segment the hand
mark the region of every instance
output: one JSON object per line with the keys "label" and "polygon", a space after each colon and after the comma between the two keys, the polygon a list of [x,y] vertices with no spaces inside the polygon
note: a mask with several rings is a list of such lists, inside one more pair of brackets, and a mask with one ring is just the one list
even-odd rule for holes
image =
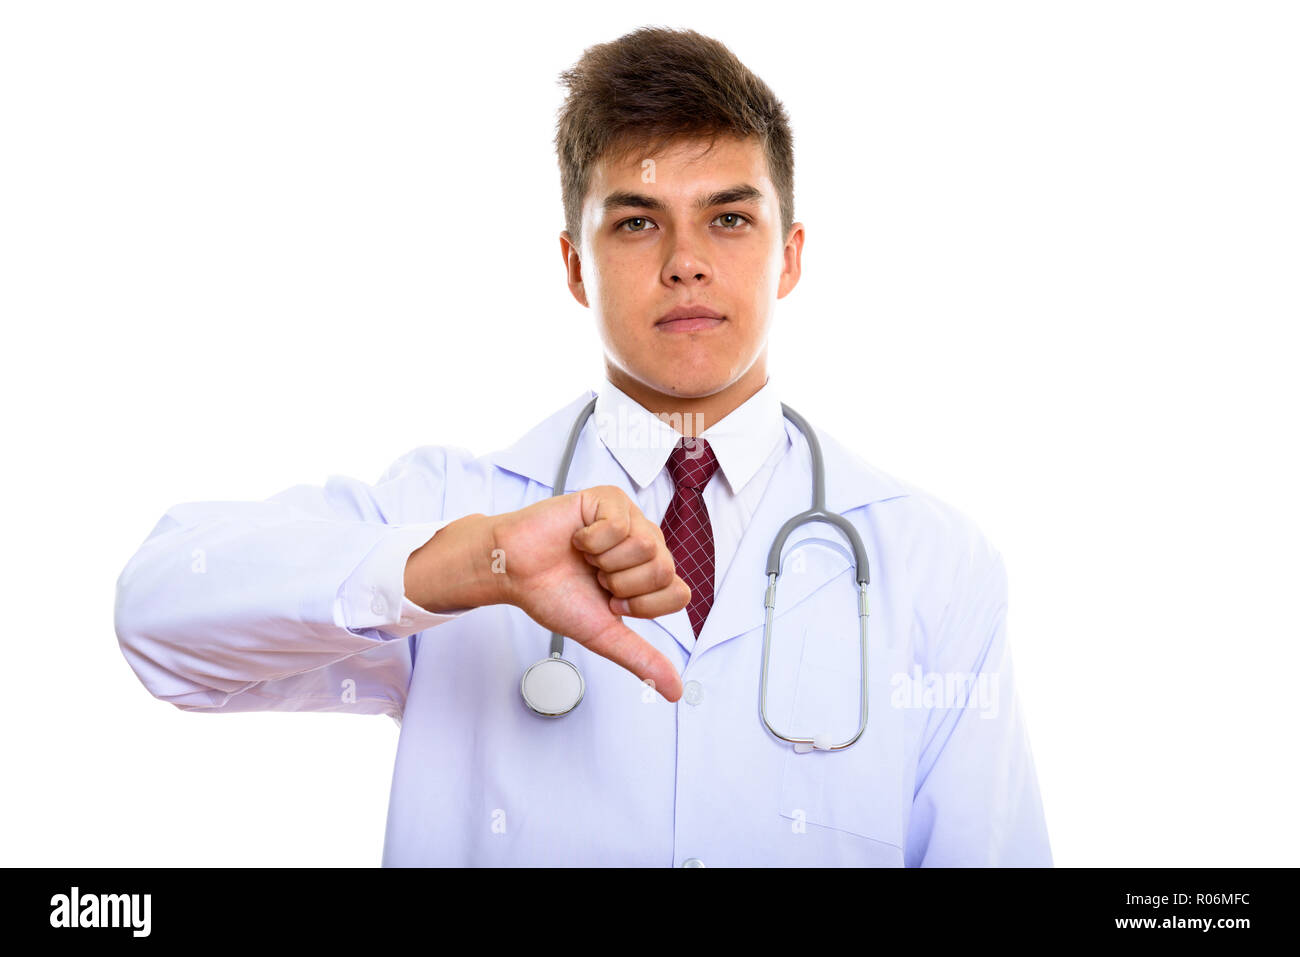
{"label": "hand", "polygon": [[680,677],[667,657],[622,622],[620,615],[651,619],[686,608],[691,591],[677,573],[660,528],[645,517],[633,501],[617,486],[601,486],[545,499],[520,510],[493,517],[493,546],[503,550],[507,600],[544,628],[560,633],[648,681],[667,701],[676,702],[683,692]]}

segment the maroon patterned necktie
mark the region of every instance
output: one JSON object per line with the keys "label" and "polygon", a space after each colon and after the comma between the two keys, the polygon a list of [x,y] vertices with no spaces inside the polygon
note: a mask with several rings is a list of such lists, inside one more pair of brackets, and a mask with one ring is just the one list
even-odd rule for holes
{"label": "maroon patterned necktie", "polygon": [[669,454],[668,469],[676,489],[661,525],[666,544],[674,559],[677,573],[691,589],[691,597],[687,610],[692,628],[697,638],[713,603],[715,571],[715,556],[712,526],[702,497],[704,488],[718,467],[718,462],[707,441],[696,437],[683,437]]}

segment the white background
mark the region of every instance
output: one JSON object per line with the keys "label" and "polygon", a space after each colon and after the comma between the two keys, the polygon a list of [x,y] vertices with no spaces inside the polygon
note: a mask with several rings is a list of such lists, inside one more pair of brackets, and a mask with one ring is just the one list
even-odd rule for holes
{"label": "white background", "polygon": [[1298,518],[1296,338],[1300,252],[1300,17],[1285,3],[571,3],[552,5],[229,2],[216,3],[7,3],[0,7],[0,304],[3,320],[5,650],[1,702],[0,863],[50,865],[379,864],[397,728],[388,718],[325,714],[192,715],[151,698],[124,661],[112,627],[116,575],[168,506],[185,500],[256,499],[337,473],[371,480],[414,445],[454,443],[485,453],[504,446],[603,375],[592,317],[566,291],[557,240],[563,216],[552,139],[560,73],[588,47],[646,24],[692,27],[725,41],[787,104],[796,136],[796,217],[807,225],[803,281],[779,306],[769,356],[790,403],[875,465],[931,491],[972,515],[1007,559],[1010,637],[1058,865],[1295,865]]}

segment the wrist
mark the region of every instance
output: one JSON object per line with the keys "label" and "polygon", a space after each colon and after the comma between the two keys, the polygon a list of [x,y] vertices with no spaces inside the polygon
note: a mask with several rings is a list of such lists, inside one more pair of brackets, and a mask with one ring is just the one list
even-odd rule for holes
{"label": "wrist", "polygon": [[475,512],[449,523],[410,556],[407,563],[404,584],[408,598],[426,610],[437,613],[506,602],[506,576],[493,570],[501,564],[495,561],[494,517]]}
{"label": "wrist", "polygon": [[497,533],[502,516],[480,514],[473,517],[477,518],[476,531],[480,538],[480,552],[485,558],[486,565],[485,590],[492,604],[514,604],[511,589],[511,578],[507,573],[503,549],[499,543]]}

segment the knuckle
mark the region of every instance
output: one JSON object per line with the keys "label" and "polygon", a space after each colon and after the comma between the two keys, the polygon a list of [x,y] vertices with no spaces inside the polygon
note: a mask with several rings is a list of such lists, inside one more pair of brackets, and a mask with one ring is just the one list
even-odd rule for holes
{"label": "knuckle", "polygon": [[650,560],[656,557],[659,551],[658,543],[651,534],[647,532],[639,536],[637,540],[638,551],[644,560]]}
{"label": "knuckle", "polygon": [[633,518],[630,512],[626,507],[625,503],[620,503],[620,507],[615,510],[611,516],[611,518],[625,537],[633,531],[634,527]]}
{"label": "knuckle", "polygon": [[655,567],[655,585],[657,589],[667,587],[673,583],[676,577],[675,570],[671,559],[666,561],[662,560],[657,563]]}

